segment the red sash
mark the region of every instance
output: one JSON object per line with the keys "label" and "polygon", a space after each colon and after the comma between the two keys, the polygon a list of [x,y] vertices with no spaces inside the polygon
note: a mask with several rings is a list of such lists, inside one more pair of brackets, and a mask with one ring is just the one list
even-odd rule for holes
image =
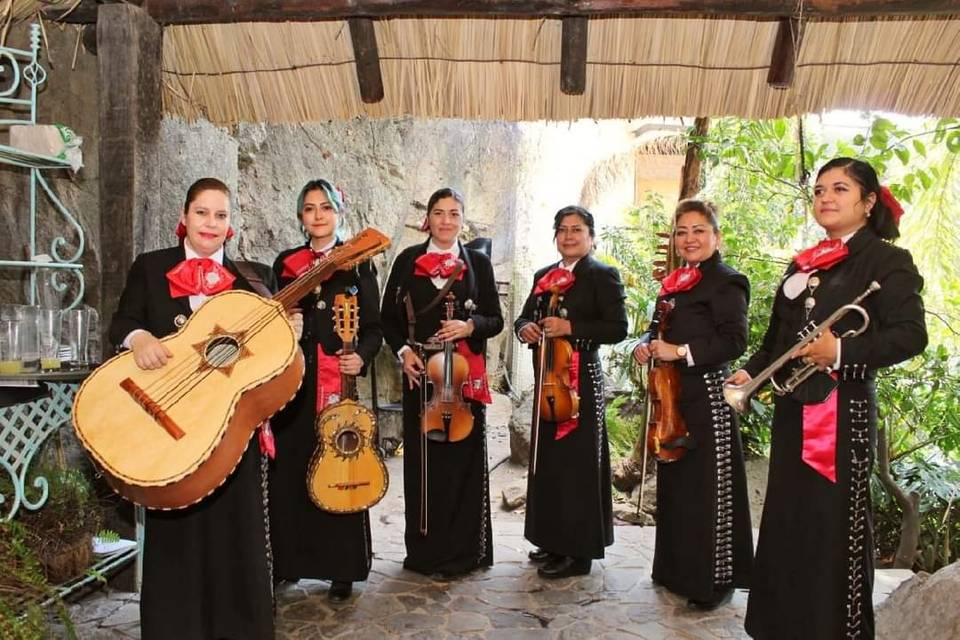
{"label": "red sash", "polygon": [[[570,375],[570,387],[579,394],[579,360],[580,352],[574,351],[572,355],[569,371]],[[561,439],[576,429],[579,425],[579,417],[575,416],[558,424],[555,433],[555,440]]]}
{"label": "red sash", "polygon": [[460,340],[455,344],[456,351],[467,360],[469,370],[467,382],[462,390],[463,398],[489,404],[493,403],[487,380],[484,354],[474,354],[464,340]]}
{"label": "red sash", "polygon": [[317,347],[316,410],[317,414],[323,411],[325,407],[333,402],[339,401],[341,392],[341,376],[339,366],[340,355],[326,355],[318,343]]}

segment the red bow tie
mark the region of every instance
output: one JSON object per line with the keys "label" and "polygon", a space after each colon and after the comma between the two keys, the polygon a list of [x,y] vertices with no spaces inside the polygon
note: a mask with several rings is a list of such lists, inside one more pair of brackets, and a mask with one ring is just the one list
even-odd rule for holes
{"label": "red bow tie", "polygon": [[699,268],[695,267],[680,267],[673,271],[661,281],[661,289],[658,295],[662,296],[691,289],[701,280],[702,274]]}
{"label": "red bow tie", "polygon": [[280,278],[288,278],[295,279],[301,275],[313,266],[315,260],[320,260],[326,257],[328,251],[315,251],[308,247],[304,247],[299,250],[294,252],[289,255],[282,261],[284,267]]}
{"label": "red bow tie", "polygon": [[236,277],[220,264],[209,258],[191,258],[180,262],[165,274],[169,284],[170,297],[175,298],[192,295],[203,295],[210,296],[231,288]]}
{"label": "red bow tie", "polygon": [[426,253],[415,259],[415,268],[414,275],[429,277],[440,277],[449,278],[459,264],[463,267],[456,280],[461,280],[466,269],[466,264],[451,253]]}
{"label": "red bow tie", "polygon": [[573,272],[559,267],[555,267],[549,271],[537,281],[534,290],[534,295],[539,295],[546,292],[551,292],[555,287],[558,293],[565,293],[573,286],[575,279]]}
{"label": "red bow tie", "polygon": [[841,239],[823,240],[815,246],[801,252],[793,259],[798,271],[809,272],[815,269],[826,270],[845,259],[849,254],[849,249]]}

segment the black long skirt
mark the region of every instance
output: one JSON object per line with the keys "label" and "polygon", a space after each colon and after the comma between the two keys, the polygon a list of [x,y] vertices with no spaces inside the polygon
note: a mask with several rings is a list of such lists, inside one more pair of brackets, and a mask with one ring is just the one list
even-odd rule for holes
{"label": "black long skirt", "polygon": [[[420,433],[420,391],[405,388],[403,398],[404,422],[404,455],[405,539],[407,555],[404,561],[404,568],[428,575],[436,573],[457,574],[493,565],[493,538],[491,522],[485,428],[485,405],[470,401],[474,421],[473,430],[467,438],[456,443],[426,441],[426,493],[421,478],[423,457],[421,453],[422,441]],[[426,515],[426,534],[421,531],[424,496]]]}
{"label": "black long skirt", "polygon": [[778,398],[775,405],[768,486],[760,530],[745,624],[748,634],[757,639],[874,638],[873,595],[873,542],[869,477],[873,460],[872,446],[875,441],[876,409],[871,383],[841,382],[839,387],[836,460],[837,482],[833,483],[802,461],[802,405],[788,398]]}
{"label": "black long skirt", "polygon": [[555,439],[556,423],[540,422],[536,473],[528,474],[527,499],[524,535],[530,542],[549,552],[577,558],[604,558],[604,548],[613,543],[612,497],[609,449],[605,424],[602,373],[595,351],[591,357],[582,352],[579,379],[580,410],[578,426],[559,440]]}
{"label": "black long skirt", "polygon": [[277,450],[276,459],[271,463],[270,484],[270,533],[273,551],[275,576],[280,579],[291,580],[306,578],[353,582],[367,580],[372,562],[372,545],[368,511],[351,514],[335,514],[321,510],[312,502],[307,491],[306,478],[309,461],[317,445],[315,430],[316,362],[309,362],[300,391],[294,400],[273,421]]}
{"label": "black long skirt", "polygon": [[232,640],[265,640],[273,637],[272,585],[268,561],[268,542],[265,527],[265,493],[261,478],[260,454],[255,438],[248,446],[236,470],[221,487],[198,504],[183,510],[147,511],[143,563],[143,583],[140,601],[142,639],[147,640],[205,640],[225,638]]}
{"label": "black long skirt", "polygon": [[679,410],[697,446],[686,453],[680,460],[657,464],[657,497],[656,542],[652,574],[653,580],[680,595],[697,600],[709,601],[730,588],[748,586],[753,554],[753,545],[743,455],[738,421],[734,412],[723,400],[722,384],[726,371],[717,370],[699,374],[691,373],[682,375]]}

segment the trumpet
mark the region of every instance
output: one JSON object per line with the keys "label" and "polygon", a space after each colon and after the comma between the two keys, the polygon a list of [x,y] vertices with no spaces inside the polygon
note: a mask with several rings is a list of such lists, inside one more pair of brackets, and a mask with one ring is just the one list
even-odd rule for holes
{"label": "trumpet", "polygon": [[796,367],[782,384],[772,378],[787,362],[793,359],[796,351],[817,339],[825,331],[835,324],[848,313],[853,312],[860,314],[862,322],[859,327],[847,331],[839,337],[846,338],[860,335],[868,328],[870,321],[869,315],[859,303],[868,296],[881,288],[878,282],[872,281],[865,291],[848,304],[841,306],[820,324],[804,330],[800,340],[754,378],[741,385],[725,384],[723,391],[725,401],[739,413],[744,414],[748,410],[750,397],[769,379],[777,395],[787,395],[818,370],[814,363],[805,363]]}

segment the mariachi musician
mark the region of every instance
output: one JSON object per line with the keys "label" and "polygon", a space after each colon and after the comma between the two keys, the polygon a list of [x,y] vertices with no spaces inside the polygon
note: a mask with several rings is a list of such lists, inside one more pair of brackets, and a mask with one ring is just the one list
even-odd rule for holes
{"label": "mariachi musician", "polygon": [[[269,542],[265,525],[267,495],[265,461],[259,450],[272,448],[270,432],[261,430],[260,446],[253,439],[233,472],[220,487],[196,505],[170,511],[146,511],[142,589],[140,598],[141,636],[146,640],[230,638],[256,640],[273,637],[272,589],[269,562]],[[158,339],[177,330],[207,297],[228,289],[258,291],[259,286],[275,289],[273,276],[268,268],[245,273],[225,255],[224,244],[233,233],[230,227],[230,192],[226,185],[212,177],[196,181],[187,192],[176,234],[182,239],[178,246],[142,254],[133,263],[110,327],[111,342],[131,349],[137,366],[144,370],[177,366],[166,346]]]}
{"label": "mariachi musician", "polygon": [[[531,470],[528,476],[525,537],[539,548],[529,554],[532,561],[539,564],[538,575],[549,579],[590,573],[593,558],[604,558],[604,548],[613,543],[611,476],[607,435],[605,425],[602,369],[598,349],[601,344],[612,344],[623,340],[627,332],[625,293],[617,270],[592,258],[595,234],[593,214],[577,205],[561,208],[554,217],[555,242],[562,259],[536,272],[534,286],[514,326],[520,340],[531,345],[559,337],[569,342],[573,349],[568,370],[569,382],[579,399],[579,414],[561,422],[535,418],[536,431],[531,434]],[[556,315],[545,308],[554,291],[563,297]]]}
{"label": "mariachi musician", "polygon": [[[464,214],[464,198],[456,191],[446,187],[433,193],[428,202],[426,219],[421,229],[430,233],[427,242],[407,248],[396,257],[385,289],[381,314],[386,341],[400,359],[405,379],[403,394],[404,453],[405,537],[407,554],[403,567],[423,574],[453,577],[493,563],[493,552],[485,430],[485,405],[491,402],[485,371],[485,343],[504,328],[492,265],[487,255],[464,246],[459,240]],[[427,385],[424,375],[429,364],[427,357],[444,358],[446,352],[421,350],[422,345],[442,345],[446,343],[456,347],[448,351],[463,358],[469,371],[464,385],[455,391],[456,401],[468,403],[473,420],[469,435],[455,441],[439,431],[426,438],[421,419],[426,404],[440,394],[440,380]],[[446,319],[447,294],[452,294],[453,319]]]}
{"label": "mariachi musician", "polygon": [[[819,369],[787,395],[775,397],[768,487],[759,534],[745,622],[747,634],[757,639],[826,638],[871,638],[875,635],[872,599],[874,553],[870,485],[877,421],[876,372],[923,352],[927,339],[921,290],[923,282],[908,251],[893,245],[902,208],[887,188],[880,186],[875,170],[863,161],[840,157],[827,162],[818,173],[814,189],[814,217],[828,238],[795,256],[777,292],[768,329],[758,352],[729,381],[736,385],[765,382],[764,371],[784,354],[796,356],[782,374],[791,374],[800,363]],[[881,286],[859,302],[870,319],[865,331],[859,312],[848,312],[829,328],[812,329],[868,291],[873,281]],[[820,337],[796,350],[803,332]]]}
{"label": "mariachi musician", "polygon": [[[662,339],[646,334],[634,351],[634,357],[643,365],[652,359],[676,370],[679,389],[673,390],[682,428],[669,431],[685,433],[680,450],[670,448],[677,444],[664,435],[657,466],[656,537],[652,574],[653,581],[686,598],[691,607],[710,610],[729,600],[734,587],[747,587],[753,551],[743,453],[736,413],[723,400],[722,385],[730,363],[747,349],[749,284],[745,277],[723,262],[718,247],[720,236],[715,207],[709,202],[691,199],[679,202],[674,213],[673,245],[686,264],[666,275],[658,299]],[[652,423],[647,429],[667,428]],[[655,432],[649,440],[662,438]],[[661,415],[665,420],[667,412],[661,407]]]}
{"label": "mariachi musician", "polygon": [[[302,300],[304,328],[300,343],[305,359],[304,379],[298,395],[273,421],[278,454],[272,468],[270,481],[271,501],[271,535],[274,557],[274,575],[276,579],[294,581],[303,578],[331,580],[328,601],[339,604],[351,596],[353,582],[366,580],[372,564],[372,545],[368,510],[348,514],[323,511],[312,502],[307,490],[306,477],[311,456],[316,446],[315,421],[324,408],[339,400],[341,375],[362,375],[375,357],[382,343],[378,288],[374,269],[368,261],[353,269],[337,271]],[[341,243],[336,234],[345,205],[342,192],[328,181],[321,179],[308,182],[302,189],[297,202],[298,217],[307,238],[305,245],[281,252],[274,263],[274,271],[281,286],[289,284]],[[336,295],[355,291],[358,303],[359,323],[358,342],[354,353],[342,354],[342,343],[334,330],[333,303]]]}

